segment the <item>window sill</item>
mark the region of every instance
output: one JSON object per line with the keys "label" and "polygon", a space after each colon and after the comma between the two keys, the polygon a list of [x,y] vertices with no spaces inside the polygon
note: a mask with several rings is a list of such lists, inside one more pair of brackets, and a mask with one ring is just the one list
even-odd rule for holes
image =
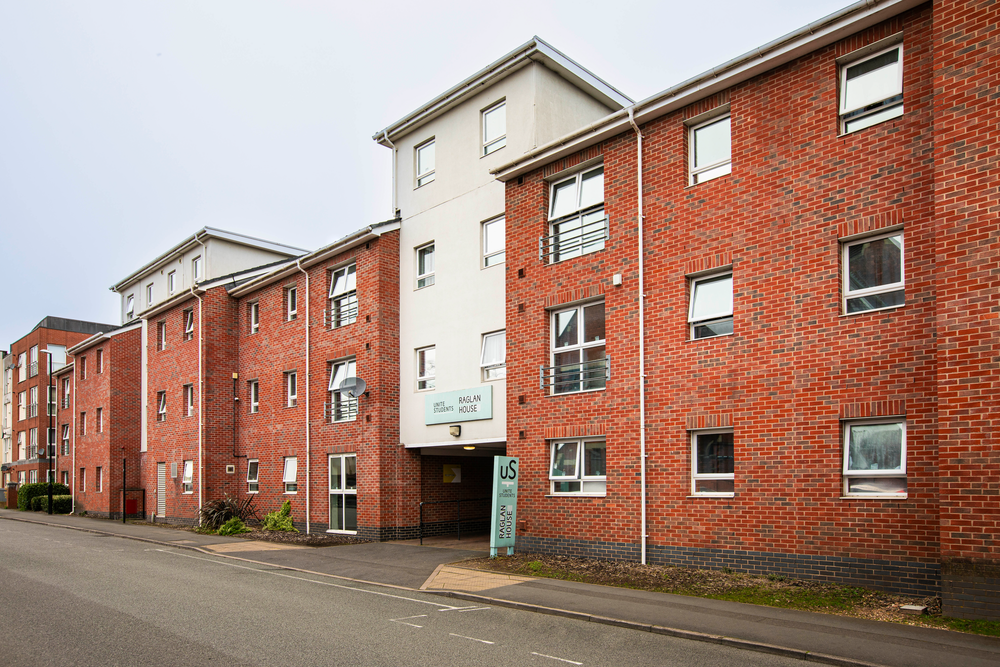
{"label": "window sill", "polygon": [[870,309],[859,311],[852,313],[843,313],[838,316],[841,318],[845,318],[863,315],[870,313],[882,312],[901,309],[907,305],[905,303],[897,306],[889,306],[884,308]]}
{"label": "window sill", "polygon": [[331,425],[351,423],[357,421],[356,416],[355,418],[347,419],[335,420],[328,422]]}
{"label": "window sill", "polygon": [[690,173],[689,176],[689,185],[684,188],[686,190],[696,188],[710,182],[718,180],[727,176],[731,176],[732,172],[724,174],[721,174],[718,176],[701,181],[697,183],[690,183]]}
{"label": "window sill", "polygon": [[327,530],[326,533],[331,534],[356,535],[358,531],[341,530]]}
{"label": "window sill", "polygon": [[735,332],[731,333],[721,334],[718,335],[699,338],[691,338],[686,341],[688,342],[695,342],[714,339],[730,337],[734,336]]}
{"label": "window sill", "polygon": [[297,495],[297,491],[291,492],[287,492],[287,491],[282,494],[283,495]]}
{"label": "window sill", "polygon": [[700,493],[698,494],[692,494],[687,496],[688,499],[700,499],[709,498],[730,499],[735,497],[735,493]]}
{"label": "window sill", "polygon": [[551,393],[546,396],[550,397],[559,397],[568,396],[591,393],[606,391],[606,386],[598,389],[583,390],[571,392]]}
{"label": "window sill", "polygon": [[247,494],[250,495],[255,495],[259,493],[259,491],[247,491]]}
{"label": "window sill", "polygon": [[908,500],[908,494],[853,494],[851,495],[844,495],[839,498],[842,500]]}
{"label": "window sill", "polygon": [[543,497],[550,498],[605,498],[608,494],[580,493],[549,493]]}
{"label": "window sill", "polygon": [[427,289],[434,286],[436,282],[428,285],[420,286],[415,286],[413,291],[418,291],[422,290]]}

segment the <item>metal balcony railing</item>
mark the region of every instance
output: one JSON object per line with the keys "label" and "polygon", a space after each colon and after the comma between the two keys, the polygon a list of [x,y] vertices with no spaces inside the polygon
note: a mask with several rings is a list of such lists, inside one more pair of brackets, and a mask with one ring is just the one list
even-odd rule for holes
{"label": "metal balcony railing", "polygon": [[339,401],[332,403],[328,402],[324,403],[324,421],[330,423],[346,422],[355,420],[358,414],[358,399],[346,399],[348,400]]}
{"label": "metal balcony railing", "polygon": [[61,399],[61,408],[65,409],[70,407],[70,401],[69,397],[65,396]]}
{"label": "metal balcony railing", "polygon": [[29,377],[33,377],[37,376],[38,372],[38,361],[29,363]]}
{"label": "metal balcony railing", "polygon": [[[544,263],[555,263],[591,252],[603,249],[605,242],[609,237],[607,216],[585,223],[579,222],[584,219],[585,214],[581,214],[575,217],[552,223],[552,229],[557,230],[552,235],[540,237],[539,242],[539,258]],[[575,221],[579,224],[572,226]]]}
{"label": "metal balcony railing", "polygon": [[358,302],[355,294],[349,293],[337,297],[331,300],[330,308],[324,311],[324,325],[326,328],[333,329],[355,322],[358,315]]}
{"label": "metal balcony railing", "polygon": [[38,403],[27,404],[27,418],[33,418],[37,416],[38,412]]}
{"label": "metal balcony railing", "polygon": [[604,389],[610,377],[611,357],[605,357],[600,359],[548,367],[540,367],[540,387],[545,391],[553,395]]}

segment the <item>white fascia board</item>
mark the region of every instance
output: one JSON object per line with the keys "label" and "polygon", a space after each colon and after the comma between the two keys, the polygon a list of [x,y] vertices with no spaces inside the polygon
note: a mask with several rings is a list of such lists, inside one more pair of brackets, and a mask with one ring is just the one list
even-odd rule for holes
{"label": "white fascia board", "polygon": [[180,292],[164,301],[136,314],[135,317],[140,320],[148,320],[186,300],[205,293],[208,287],[204,283],[200,283],[192,290],[185,290]]}
{"label": "white fascia board", "polygon": [[430,443],[414,443],[404,444],[404,449],[414,449],[440,447],[469,446],[490,444],[501,445],[506,445],[506,439],[487,438],[483,439],[476,439],[460,440],[454,439],[450,441]]}
{"label": "white fascia board", "polygon": [[133,330],[141,328],[141,321],[133,321],[132,324],[126,325],[107,332],[100,332],[81,342],[67,349],[67,354],[75,354],[88,348],[96,343]]}
{"label": "white fascia board", "polygon": [[542,146],[511,162],[490,171],[498,180],[505,182],[566,156],[573,154],[613,136],[632,130],[627,111],[632,109],[636,124],[645,123],[747,80],[842,39],[903,12],[926,3],[926,0],[862,0],[857,3],[766,44],[657,94]]}
{"label": "white fascia board", "polygon": [[381,145],[389,147],[389,141],[401,137],[458,105],[468,98],[533,61],[539,61],[606,105],[612,107],[622,107],[632,103],[631,99],[547,43],[536,36],[527,42],[399,120],[374,134],[372,138]]}

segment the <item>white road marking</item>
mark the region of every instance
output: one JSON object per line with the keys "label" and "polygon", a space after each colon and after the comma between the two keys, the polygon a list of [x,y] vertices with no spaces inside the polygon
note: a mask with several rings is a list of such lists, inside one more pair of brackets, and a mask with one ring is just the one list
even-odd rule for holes
{"label": "white road marking", "polygon": [[439,607],[446,611],[453,610],[466,609],[429,601],[422,600],[349,586],[341,585],[330,582],[321,581],[275,572],[262,571],[256,568],[184,554],[162,549],[153,549],[156,551],[167,554],[207,562],[218,565],[222,565],[238,569],[250,570],[262,574],[266,574],[316,584],[391,598]]}
{"label": "white road marking", "polygon": [[583,663],[553,656],[542,654],[536,652],[532,652],[532,655],[547,658],[564,662],[576,665],[583,665]]}
{"label": "white road marking", "polygon": [[423,626],[405,622],[407,619],[420,618],[424,618],[428,616],[425,614],[405,617],[398,619],[389,619],[390,621],[399,623],[413,627],[418,628],[422,628]]}
{"label": "white road marking", "polygon": [[451,636],[470,640],[492,645],[494,642],[486,640],[469,637],[453,633],[449,633]]}
{"label": "white road marking", "polygon": [[478,610],[489,610],[491,607],[451,607],[453,608],[441,609],[437,610],[440,612],[446,612],[455,611],[462,612]]}

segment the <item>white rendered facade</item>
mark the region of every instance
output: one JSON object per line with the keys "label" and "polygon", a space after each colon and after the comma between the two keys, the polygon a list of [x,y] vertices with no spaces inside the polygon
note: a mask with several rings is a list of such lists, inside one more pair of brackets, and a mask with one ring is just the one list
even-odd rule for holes
{"label": "white rendered facade", "polygon": [[[485,356],[497,354],[495,345],[484,353],[484,338],[505,330],[505,263],[497,253],[496,236],[503,225],[490,226],[490,247],[484,247],[484,225],[504,218],[504,186],[488,172],[545,143],[618,110],[631,100],[536,38],[373,137],[377,142],[394,150],[394,204],[401,218],[400,241],[400,441],[408,448],[419,448],[425,453],[463,453],[462,447],[473,447],[488,455],[503,454],[506,441],[506,383],[502,369],[483,368]],[[492,418],[433,423],[431,403],[452,392],[462,395],[483,389],[491,398]],[[429,351],[435,364],[429,381],[426,360]],[[428,268],[425,255],[433,243],[433,268]],[[428,170],[427,148],[433,142],[433,159]],[[457,436],[451,427],[462,426]],[[497,110],[505,116],[499,124]]]}

